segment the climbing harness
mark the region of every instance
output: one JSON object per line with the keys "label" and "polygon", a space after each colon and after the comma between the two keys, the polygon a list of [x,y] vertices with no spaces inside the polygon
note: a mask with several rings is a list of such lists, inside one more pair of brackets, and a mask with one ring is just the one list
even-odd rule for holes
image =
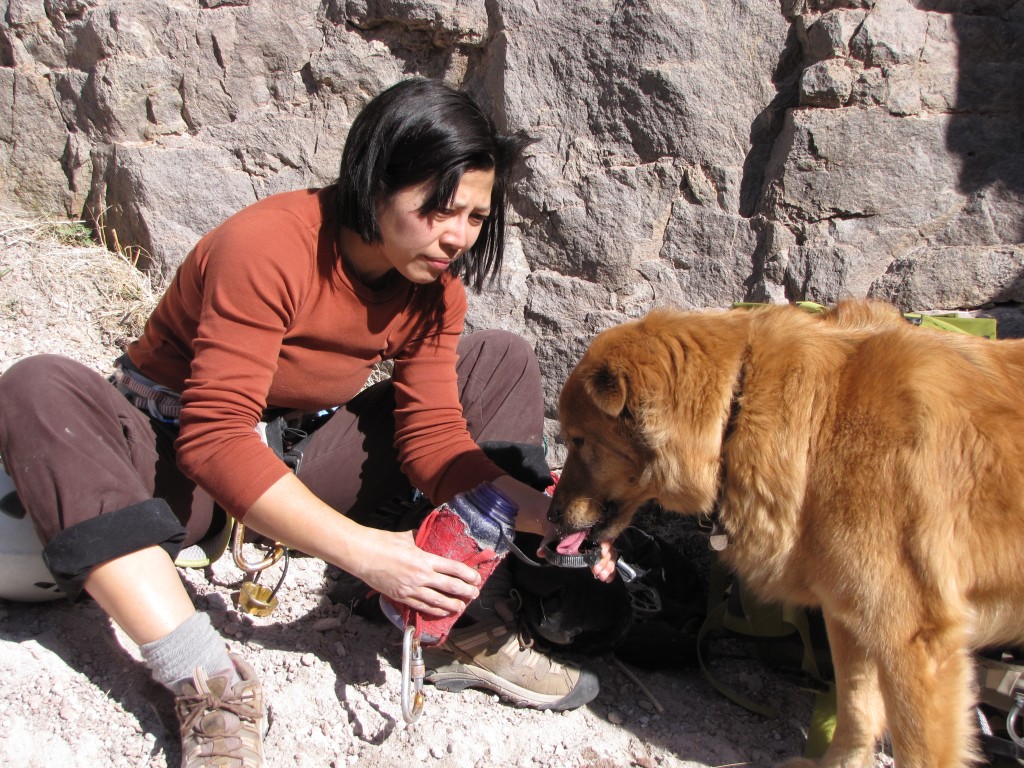
{"label": "climbing harness", "polygon": [[[287,573],[289,558],[287,548],[275,541],[268,549],[268,554],[260,560],[250,561],[244,556],[245,525],[235,522],[232,541],[232,554],[235,563],[246,575],[241,585],[238,597],[238,608],[252,615],[268,616],[278,605],[277,594]],[[125,354],[116,361],[111,382],[134,406],[155,420],[164,424],[177,425],[181,411],[180,394],[148,378],[137,369]],[[302,459],[301,438],[308,436],[306,432],[292,428],[289,424],[293,417],[304,418],[307,414],[299,412],[290,412],[283,415],[264,415],[265,419],[258,424],[256,430],[262,442],[273,450],[294,472],[298,471]],[[284,563],[279,580],[272,589],[259,584],[260,574],[283,557]],[[329,417],[329,411],[319,413],[317,426]],[[292,442],[286,437],[296,437]]]}
{"label": "climbing harness", "polygon": [[152,418],[163,423],[177,424],[181,411],[180,394],[159,384],[145,376],[132,365],[128,357],[124,355],[115,362],[115,368],[111,377],[111,381],[133,406],[147,414]]}

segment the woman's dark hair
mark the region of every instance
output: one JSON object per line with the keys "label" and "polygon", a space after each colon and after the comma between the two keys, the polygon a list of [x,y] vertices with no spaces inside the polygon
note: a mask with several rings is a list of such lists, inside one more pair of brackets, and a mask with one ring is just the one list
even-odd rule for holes
{"label": "woman's dark hair", "polygon": [[475,244],[453,264],[453,270],[477,291],[500,272],[504,249],[506,196],[512,169],[531,140],[523,133],[507,136],[498,134],[491,120],[468,94],[439,81],[416,77],[393,85],[370,101],[354,120],[344,147],[337,184],[339,224],[358,233],[367,244],[382,241],[376,206],[404,188],[431,181],[434,187],[420,211],[425,215],[449,206],[466,170],[494,170],[495,176],[490,213]]}

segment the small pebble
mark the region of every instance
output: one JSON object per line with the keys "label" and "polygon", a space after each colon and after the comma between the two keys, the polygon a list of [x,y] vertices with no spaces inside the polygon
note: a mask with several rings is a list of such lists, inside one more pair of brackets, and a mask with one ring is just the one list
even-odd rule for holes
{"label": "small pebble", "polygon": [[608,712],[607,716],[607,720],[611,723],[615,725],[619,725],[623,724],[624,720],[623,716],[615,711],[613,710]]}

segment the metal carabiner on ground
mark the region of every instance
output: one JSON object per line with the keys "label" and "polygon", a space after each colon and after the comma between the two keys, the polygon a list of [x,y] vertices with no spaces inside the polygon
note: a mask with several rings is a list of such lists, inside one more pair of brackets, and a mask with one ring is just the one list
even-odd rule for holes
{"label": "metal carabiner on ground", "polygon": [[405,628],[403,636],[401,706],[403,717],[406,723],[411,724],[417,720],[422,712],[425,698],[423,691],[423,685],[425,674],[425,665],[421,644],[414,624]]}
{"label": "metal carabiner on ground", "polygon": [[239,522],[235,526],[232,545],[232,553],[235,564],[247,574],[252,575],[256,574],[277,562],[285,553],[285,548],[279,543],[275,543],[271,553],[260,561],[249,562],[245,558],[243,550],[245,526]]}

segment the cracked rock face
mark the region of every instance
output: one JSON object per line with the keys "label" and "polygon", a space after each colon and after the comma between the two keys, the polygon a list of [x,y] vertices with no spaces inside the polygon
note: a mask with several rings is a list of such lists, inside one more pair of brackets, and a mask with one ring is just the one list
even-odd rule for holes
{"label": "cracked rock face", "polygon": [[5,193],[27,207],[96,220],[124,244],[140,244],[164,281],[199,236],[235,210],[276,191],[331,183],[351,118],[375,92],[410,74],[441,77],[474,93],[506,131],[524,129],[537,139],[519,172],[504,282],[471,305],[470,325],[507,327],[534,340],[544,362],[552,416],[558,386],[596,331],[662,304],[719,308],[738,300],[831,302],[848,295],[876,295],[914,309],[1015,305],[1022,297],[1024,219],[1024,0],[759,0],[691,6],[663,0],[553,0],[541,4],[500,0],[46,0],[8,0],[0,31],[0,182]]}

